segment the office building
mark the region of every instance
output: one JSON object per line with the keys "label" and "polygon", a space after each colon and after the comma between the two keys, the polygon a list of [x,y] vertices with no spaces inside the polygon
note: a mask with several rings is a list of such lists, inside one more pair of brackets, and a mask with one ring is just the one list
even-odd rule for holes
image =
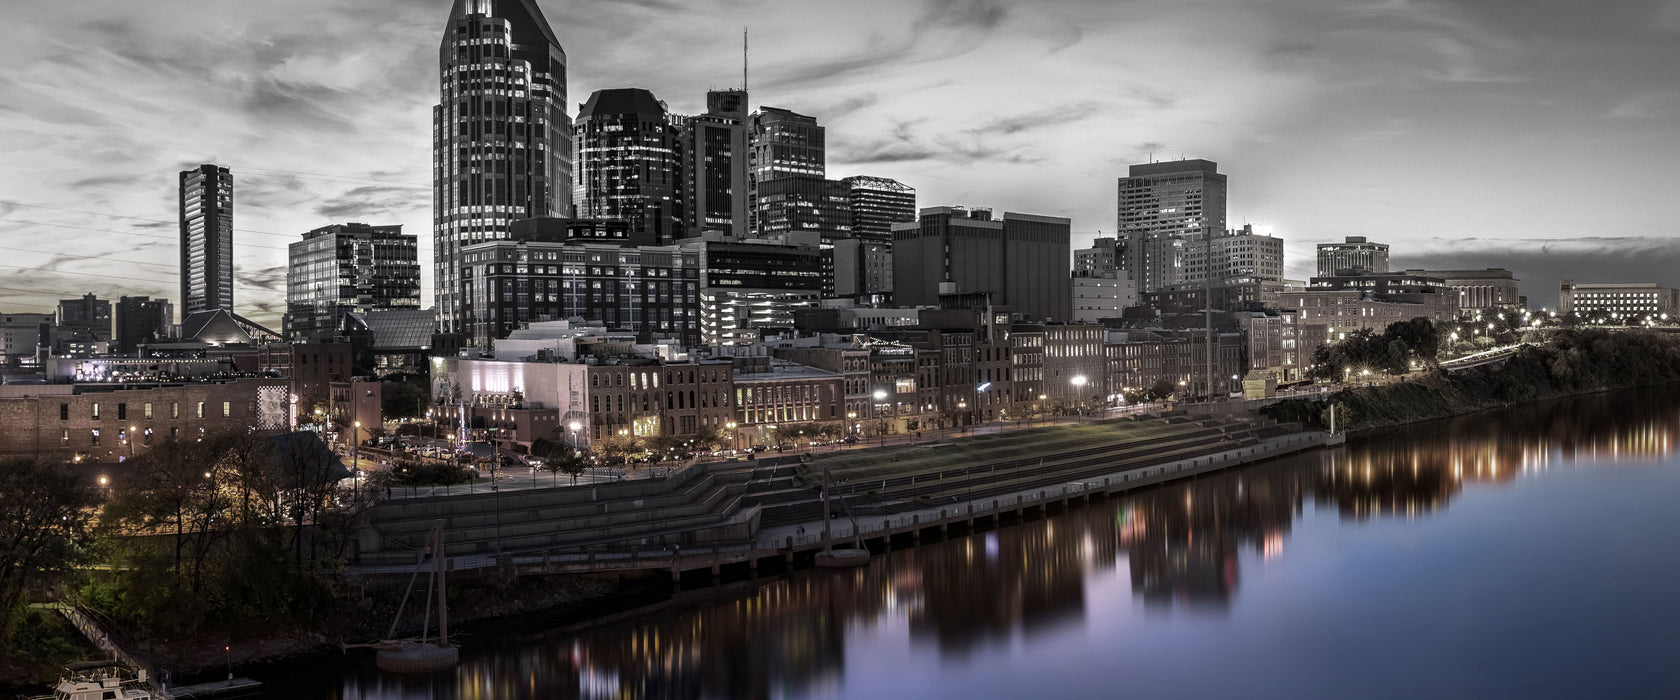
{"label": "office building", "polygon": [[51,344],[54,314],[36,313],[7,313],[0,316],[0,365],[13,366],[38,367],[46,350]]}
{"label": "office building", "polygon": [[637,87],[594,91],[581,108],[574,128],[576,153],[573,192],[578,217],[626,220],[633,239],[657,245],[668,244],[686,233],[684,212],[684,173],[681,126],[673,123],[664,103],[648,91]]}
{"label": "office building", "polygon": [[1558,313],[1566,315],[1572,313],[1585,320],[1630,325],[1640,324],[1647,321],[1660,322],[1672,319],[1680,308],[1680,290],[1664,288],[1655,283],[1577,283],[1572,280],[1561,280],[1559,292]]}
{"label": "office building", "polygon": [[1526,306],[1525,298],[1520,295],[1519,282],[1509,270],[1497,268],[1488,268],[1481,270],[1427,270],[1409,269],[1405,271],[1406,275],[1436,278],[1441,279],[1444,285],[1458,294],[1458,305],[1461,311],[1515,308],[1522,308]]}
{"label": "office building", "polygon": [[196,169],[179,172],[179,206],[181,301],[183,315],[215,309],[233,311],[233,200],[232,179],[228,168],[205,163]]}
{"label": "office building", "polygon": [[1323,277],[1364,274],[1380,274],[1388,272],[1389,245],[1370,242],[1364,236],[1347,236],[1342,243],[1317,244],[1317,276]]}
{"label": "office building", "polygon": [[892,240],[892,226],[899,223],[914,222],[917,216],[916,201],[916,190],[902,183],[888,178],[868,176],[854,176],[840,180],[849,187],[849,198],[852,215],[852,237],[862,240],[890,245]]}
{"label": "office building", "polygon": [[689,236],[696,236],[706,231],[718,231],[741,237],[748,233],[750,216],[748,209],[748,95],[745,89],[707,92],[707,113],[687,119],[684,130],[685,192],[684,213]]}
{"label": "office building", "polygon": [[853,238],[834,242],[831,252],[833,263],[833,296],[854,299],[861,303],[880,304],[890,301],[893,288],[893,258],[891,244]]}
{"label": "office building", "polygon": [[1129,167],[1129,175],[1118,180],[1117,230],[1119,237],[1118,252],[1122,268],[1130,272],[1140,295],[1165,286],[1187,282],[1189,247],[1204,242],[1202,237],[1226,230],[1227,179],[1212,161],[1196,159],[1135,165]]}
{"label": "office building", "polygon": [[1103,319],[1120,318],[1126,308],[1138,305],[1138,296],[1135,284],[1127,271],[1121,268],[1118,239],[1111,237],[1097,237],[1090,248],[1075,250],[1071,284],[1072,306],[1070,319],[1076,322],[1099,323]]}
{"label": "office building", "polygon": [[172,302],[165,299],[152,299],[146,296],[124,297],[118,300],[114,316],[116,351],[123,354],[134,354],[140,345],[168,338],[173,335],[174,315]]}
{"label": "office building", "polygon": [[758,205],[758,188],[762,183],[790,176],[806,176],[820,178],[825,177],[825,129],[812,117],[773,107],[764,107],[751,115],[749,122],[749,156],[748,165],[749,205],[751,220],[751,233],[760,233],[766,214]]}
{"label": "office building", "polygon": [[808,175],[791,175],[758,182],[757,191],[757,219],[759,223],[755,235],[761,237],[788,237],[808,243],[832,245],[836,241],[852,238],[852,211],[849,200],[850,188],[846,183]]}
{"label": "office building", "polygon": [[530,322],[559,321],[576,317],[634,333],[641,343],[671,338],[687,346],[700,343],[700,261],[698,252],[670,246],[639,246],[537,238],[488,241],[463,248],[467,297],[465,331],[481,349]]}
{"label": "office building", "polygon": [[328,225],[303,234],[303,239],[288,245],[287,308],[283,321],[283,335],[290,340],[322,340],[335,334],[344,313],[392,309],[417,309],[420,305],[420,272],[417,236],[403,234],[400,225],[374,226],[358,223]]}
{"label": "office building", "polygon": [[993,219],[991,210],[954,207],[923,208],[918,222],[894,225],[894,302],[901,306],[938,306],[941,293],[986,294],[993,305],[1007,306],[1024,319],[1037,322],[1065,321],[1071,317],[1070,252],[1071,222],[1066,218],[1007,212],[999,219]]}
{"label": "office building", "polygon": [[572,124],[567,112],[566,55],[535,0],[455,0],[440,45],[440,102],[434,109],[434,298],[442,333],[459,333],[462,325],[461,246],[506,237],[510,221],[541,216],[572,216]]}
{"label": "office building", "polygon": [[110,300],[103,300],[91,293],[77,299],[59,300],[55,315],[56,332],[55,344],[62,349],[67,343],[87,343],[111,340],[113,336],[112,307]]}
{"label": "office building", "polygon": [[754,239],[746,241],[700,240],[683,243],[682,250],[697,254],[700,276],[701,341],[707,345],[733,345],[758,341],[767,333],[790,331],[794,328],[794,313],[800,309],[815,308],[829,281],[829,274],[824,268],[822,251],[816,247],[784,245]]}

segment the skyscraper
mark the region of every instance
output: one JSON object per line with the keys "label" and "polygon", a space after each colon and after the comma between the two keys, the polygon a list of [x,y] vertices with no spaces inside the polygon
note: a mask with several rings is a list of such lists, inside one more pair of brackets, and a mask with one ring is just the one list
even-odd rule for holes
{"label": "skyscraper", "polygon": [[416,236],[403,234],[400,225],[375,226],[359,223],[348,223],[322,227],[303,234],[303,239],[288,245],[287,308],[284,318],[283,335],[291,340],[321,340],[335,333],[343,313],[420,307],[420,271]]}
{"label": "skyscraper", "polygon": [[55,317],[56,333],[55,343],[62,347],[65,342],[94,342],[112,339],[112,309],[110,300],[102,300],[92,293],[77,299],[59,300]]}
{"label": "skyscraper", "polygon": [[809,176],[819,178],[825,177],[825,129],[812,117],[775,107],[764,107],[751,116],[748,172],[749,186],[749,206],[752,218],[751,231],[758,234],[766,224],[769,214],[759,200],[759,189],[768,181],[791,176]]}
{"label": "skyscraper", "polygon": [[853,176],[842,180],[849,188],[849,195],[852,212],[852,232],[854,237],[869,242],[890,244],[892,240],[892,224],[916,221],[916,190],[902,183],[888,178],[865,176]]}
{"label": "skyscraper", "polygon": [[721,231],[742,237],[748,233],[748,158],[747,92],[742,88],[707,92],[707,113],[687,119],[685,127],[683,147],[685,159],[685,217],[689,237],[706,231]]}
{"label": "skyscraper", "polygon": [[808,175],[791,175],[759,182],[756,190],[759,225],[755,233],[765,237],[800,233],[811,234],[801,244],[829,244],[852,237],[852,212],[849,202],[849,188],[846,183]]}
{"label": "skyscraper", "polygon": [[179,172],[179,212],[182,306],[184,315],[209,310],[233,310],[233,222],[232,178],[228,168],[205,163],[196,169]]}
{"label": "skyscraper", "polygon": [[684,233],[683,194],[684,169],[681,147],[681,127],[673,123],[665,105],[644,88],[622,88],[595,91],[580,109],[575,128],[576,176],[573,194],[579,218],[622,219],[629,223],[631,239],[666,245]]}
{"label": "skyscraper", "polygon": [[434,294],[441,332],[461,332],[462,286],[460,248],[471,243],[506,238],[510,221],[531,217],[572,215],[572,126],[566,111],[566,54],[534,0],[455,0],[440,46],[441,96],[434,112]]}
{"label": "skyscraper", "polygon": [[1217,171],[1217,164],[1208,160],[1194,159],[1130,166],[1128,177],[1119,178],[1117,223],[1122,264],[1130,273],[1139,294],[1186,281],[1188,246],[1207,243],[1206,237],[1226,231],[1227,178]]}

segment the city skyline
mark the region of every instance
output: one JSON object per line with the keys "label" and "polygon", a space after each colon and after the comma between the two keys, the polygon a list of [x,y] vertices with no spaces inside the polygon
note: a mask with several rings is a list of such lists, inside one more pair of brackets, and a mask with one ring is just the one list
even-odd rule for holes
{"label": "city skyline", "polygon": [[[752,26],[751,108],[778,106],[816,117],[829,133],[828,176],[884,175],[918,189],[920,206],[977,205],[1071,217],[1077,249],[1098,231],[1113,236],[1114,184],[1130,164],[1183,157],[1213,159],[1230,178],[1229,225],[1266,224],[1287,241],[1287,277],[1310,277],[1313,245],[1357,234],[1392,246],[1396,268],[1512,268],[1534,305],[1548,305],[1557,279],[1675,282],[1665,263],[1677,250],[1661,229],[1677,212],[1662,194],[1680,182],[1670,164],[1680,153],[1680,94],[1661,73],[1679,57],[1680,3],[1643,3],[1610,8],[1398,2],[1350,6],[1301,0],[1257,6],[1218,3],[1172,8],[1069,2],[1039,9],[984,2],[883,3],[868,10],[809,4],[540,3],[569,57],[569,115],[596,88],[646,87],[678,113],[702,114],[706,89],[740,86],[740,28]],[[360,4],[352,9],[272,4],[205,12],[182,3],[84,3],[38,8],[29,20],[0,29],[0,52],[14,68],[0,77],[1,199],[0,220],[9,256],[8,310],[48,310],[60,297],[179,294],[174,173],[201,163],[227,165],[237,179],[236,312],[275,326],[284,307],[285,246],[319,226],[346,221],[430,230],[431,106],[437,101],[435,52],[449,2]]]}

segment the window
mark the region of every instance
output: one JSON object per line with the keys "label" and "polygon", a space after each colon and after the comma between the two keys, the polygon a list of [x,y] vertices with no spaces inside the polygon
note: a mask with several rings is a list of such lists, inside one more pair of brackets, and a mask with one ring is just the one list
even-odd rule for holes
{"label": "window", "polygon": [[69,405],[66,403],[61,403],[60,408],[60,420],[68,420],[69,416]]}
{"label": "window", "polygon": [[68,429],[62,429],[61,443],[67,445],[70,438],[70,434]]}
{"label": "window", "polygon": [[149,420],[154,417],[153,410],[153,405],[150,401],[143,404],[143,414],[145,419]]}
{"label": "window", "polygon": [[171,419],[179,419],[179,402],[171,402]]}
{"label": "window", "polygon": [[126,403],[119,403],[117,406],[117,420],[127,420],[126,411]]}
{"label": "window", "polygon": [[196,417],[201,419],[205,417],[204,416],[205,402],[199,401],[196,405]]}
{"label": "window", "polygon": [[100,420],[100,404],[96,402],[92,404],[91,416],[93,420]]}
{"label": "window", "polygon": [[91,445],[96,446],[100,445],[100,429],[91,429]]}

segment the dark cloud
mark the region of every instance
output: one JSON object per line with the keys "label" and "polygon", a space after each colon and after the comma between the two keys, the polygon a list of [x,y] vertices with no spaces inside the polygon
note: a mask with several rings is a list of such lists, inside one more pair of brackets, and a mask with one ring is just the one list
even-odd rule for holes
{"label": "dark cloud", "polygon": [[1040,110],[993,120],[969,131],[974,134],[1015,134],[1021,132],[1051,127],[1083,120],[1098,113],[1103,105],[1093,101],[1082,101],[1073,103],[1053,106]]}
{"label": "dark cloud", "polygon": [[[281,265],[262,269],[250,270],[235,270],[235,282],[238,287],[245,288],[254,288],[269,292],[285,292],[286,266]],[[239,306],[243,307],[252,302],[241,301]]]}
{"label": "dark cloud", "polygon": [[314,212],[322,218],[334,221],[368,221],[388,215],[393,212],[408,209],[416,205],[416,200],[427,197],[410,187],[390,186],[370,186],[355,187],[341,195],[330,198],[316,207]]}
{"label": "dark cloud", "polygon": [[943,27],[989,31],[998,28],[1009,16],[1009,9],[1002,4],[988,0],[934,0],[928,6],[923,15],[912,24],[914,31],[918,34],[932,28]]}
{"label": "dark cloud", "polygon": [[1674,260],[1680,260],[1680,240],[1652,237],[1589,237],[1569,240],[1539,239],[1502,240],[1470,238],[1453,241],[1434,239],[1418,242],[1419,246],[1439,248],[1427,252],[1394,256],[1391,260],[1390,269],[1468,269],[1501,268],[1511,270],[1520,281],[1521,290],[1533,307],[1556,306],[1560,280],[1571,279],[1577,282],[1654,282],[1672,288],[1680,284],[1680,274],[1675,271]]}

